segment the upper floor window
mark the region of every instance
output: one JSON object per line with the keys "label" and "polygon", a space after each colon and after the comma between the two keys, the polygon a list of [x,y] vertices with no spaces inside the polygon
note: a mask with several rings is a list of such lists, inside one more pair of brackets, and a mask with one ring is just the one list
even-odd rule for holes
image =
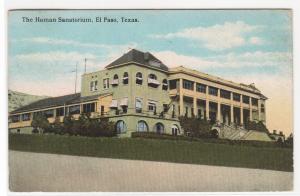
{"label": "upper floor window", "polygon": [[90,84],[90,91],[97,91],[98,89],[98,81],[97,80],[95,81],[91,81]]}
{"label": "upper floor window", "polygon": [[64,107],[60,107],[62,108],[57,108],[56,110],[56,114],[57,118],[59,116],[64,116]]}
{"label": "upper floor window", "polygon": [[22,114],[22,120],[25,121],[29,121],[30,119],[30,113],[24,113],[26,114]]}
{"label": "upper floor window", "polygon": [[184,89],[193,90],[194,89],[193,86],[193,82],[188,80],[183,80],[183,87]]}
{"label": "upper floor window", "polygon": [[128,72],[124,72],[123,77],[123,84],[128,84],[129,82],[129,77]]}
{"label": "upper floor window", "polygon": [[143,112],[142,111],[142,99],[140,98],[136,98],[135,103],[136,112],[139,113]]}
{"label": "upper floor window", "polygon": [[252,102],[253,107],[254,106],[258,106],[258,99],[254,98],[250,98],[253,100],[251,100]]}
{"label": "upper floor window", "polygon": [[162,83],[163,83],[162,88],[162,90],[168,90],[168,82],[165,78]]}
{"label": "upper floor window", "polygon": [[154,74],[149,74],[149,78],[152,79],[157,80],[157,76]]}
{"label": "upper floor window", "polygon": [[265,105],[263,104],[261,104],[261,112],[264,113],[265,111]]}
{"label": "upper floor window", "polygon": [[235,93],[233,93],[233,100],[236,101],[240,102],[240,96],[242,95]]}
{"label": "upper floor window", "polygon": [[49,118],[54,117],[54,111],[52,108],[51,110],[47,110],[43,112],[46,117]]}
{"label": "upper floor window", "polygon": [[80,114],[80,105],[73,105],[75,106],[70,106],[69,109],[69,114],[71,115],[76,114]]}
{"label": "upper floor window", "polygon": [[109,87],[109,78],[105,78],[107,79],[103,79],[103,87],[104,89],[108,89]]}
{"label": "upper floor window", "polygon": [[179,80],[170,80],[169,83],[169,88],[170,90],[178,88],[177,87],[177,81]]}
{"label": "upper floor window", "polygon": [[152,112],[156,112],[156,102],[150,101],[148,103],[148,111]]}
{"label": "upper floor window", "polygon": [[83,113],[88,113],[95,112],[95,103],[90,103],[86,104],[83,104]]}
{"label": "upper floor window", "polygon": [[231,92],[226,90],[221,89],[220,92],[220,97],[227,99],[231,99]]}
{"label": "upper floor window", "polygon": [[206,85],[202,84],[196,83],[196,90],[197,92],[206,93]]}
{"label": "upper floor window", "polygon": [[243,103],[248,104],[249,104],[249,96],[247,96],[243,95],[243,99],[242,97],[243,101]]}
{"label": "upper floor window", "polygon": [[160,84],[157,80],[157,76],[154,74],[149,74],[148,79],[148,85],[155,88],[159,86]]}
{"label": "upper floor window", "polygon": [[111,82],[112,86],[117,86],[119,81],[118,75],[116,73],[113,77],[112,84]]}
{"label": "upper floor window", "polygon": [[19,122],[20,120],[20,115],[15,115],[11,116],[12,123],[13,122]]}
{"label": "upper floor window", "polygon": [[142,85],[143,81],[142,74],[143,73],[139,72],[137,73],[136,74],[136,84]]}
{"label": "upper floor window", "polygon": [[218,96],[218,89],[214,87],[209,87],[209,94],[214,96]]}

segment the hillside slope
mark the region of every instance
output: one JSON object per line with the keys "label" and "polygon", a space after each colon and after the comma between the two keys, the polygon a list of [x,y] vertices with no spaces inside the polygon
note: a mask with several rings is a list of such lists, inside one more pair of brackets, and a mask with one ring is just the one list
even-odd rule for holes
{"label": "hillside slope", "polygon": [[9,90],[8,91],[8,112],[10,112],[20,107],[24,106],[28,104],[42,99],[47,98],[47,96],[39,96],[27,94],[15,91]]}

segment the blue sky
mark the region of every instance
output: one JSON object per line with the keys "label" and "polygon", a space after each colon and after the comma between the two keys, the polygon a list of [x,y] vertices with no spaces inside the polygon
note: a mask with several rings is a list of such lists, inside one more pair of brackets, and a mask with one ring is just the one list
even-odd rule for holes
{"label": "blue sky", "polygon": [[[181,65],[237,82],[250,83],[254,82],[270,99],[270,104],[289,104],[287,113],[291,113],[292,95],[292,13],[288,10],[163,10],[142,10],[138,11],[132,10],[125,11],[115,10],[91,10],[65,11],[13,11],[9,13],[8,25],[9,89],[16,90],[34,94],[55,96],[74,92],[74,68],[77,61],[79,65],[79,73],[83,73],[84,58],[88,58],[87,71],[99,70],[112,61],[132,48],[151,52],[170,67]],[[115,23],[22,23],[22,17],[36,17],[61,18],[79,17],[89,18],[102,17],[117,18],[119,22]],[[120,17],[137,18],[140,23],[120,23]],[[284,93],[285,97],[280,96]]]}

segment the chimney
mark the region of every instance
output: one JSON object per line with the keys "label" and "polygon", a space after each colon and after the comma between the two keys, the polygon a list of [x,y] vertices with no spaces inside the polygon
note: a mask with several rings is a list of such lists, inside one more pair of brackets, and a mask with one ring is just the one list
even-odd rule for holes
{"label": "chimney", "polygon": [[144,59],[145,61],[149,61],[149,53],[147,52],[145,53],[144,54]]}

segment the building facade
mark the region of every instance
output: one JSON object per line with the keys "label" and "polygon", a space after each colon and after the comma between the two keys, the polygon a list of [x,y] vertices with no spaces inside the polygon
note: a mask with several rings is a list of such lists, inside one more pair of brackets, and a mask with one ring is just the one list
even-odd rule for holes
{"label": "building facade", "polygon": [[90,113],[92,118],[108,118],[116,123],[116,129],[120,136],[130,136],[132,132],[141,131],[139,132],[150,131],[175,135],[183,134],[178,118],[180,116],[205,118],[209,120],[226,124],[238,124],[242,125],[248,121],[261,121],[266,122],[266,98],[253,84],[249,85],[241,84],[236,83],[183,67],[169,68],[158,59],[148,52],[143,52],[133,49],[105,67],[105,69],[95,72],[83,74],[81,80],[81,93],[44,99],[20,108],[10,113],[10,117],[9,128],[11,132],[31,133],[32,128],[30,126],[32,119],[36,113],[43,112],[48,118],[49,122],[52,122],[59,117],[62,122],[64,115],[71,115],[77,118],[82,113]]}

